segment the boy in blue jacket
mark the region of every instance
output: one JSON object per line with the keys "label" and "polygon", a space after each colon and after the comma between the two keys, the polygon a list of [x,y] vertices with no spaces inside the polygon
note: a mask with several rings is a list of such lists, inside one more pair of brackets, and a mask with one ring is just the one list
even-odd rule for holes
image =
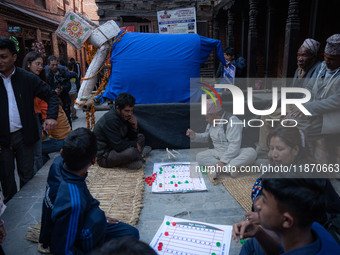
{"label": "boy in blue jacket", "polygon": [[96,160],[97,147],[96,138],[92,132],[85,128],[79,128],[70,133],[65,139],[61,153],[61,157],[56,158],[49,171],[45,196],[43,203],[42,214],[41,228],[39,240],[39,249],[42,250],[50,248],[50,252],[56,255],[61,254],[88,254],[95,248],[107,241],[115,238],[128,237],[139,239],[139,233],[137,229],[129,225],[110,218],[106,218],[104,213],[99,207],[99,201],[93,198],[88,189],[85,180],[87,176],[87,170]]}

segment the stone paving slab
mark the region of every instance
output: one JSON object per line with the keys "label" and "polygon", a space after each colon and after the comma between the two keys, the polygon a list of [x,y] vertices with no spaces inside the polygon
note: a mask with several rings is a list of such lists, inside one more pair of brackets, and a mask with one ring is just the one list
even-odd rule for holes
{"label": "stone paving slab", "polygon": [[46,163],[44,167],[38,171],[34,178],[23,187],[7,204],[7,208],[3,215],[7,236],[3,246],[4,251],[8,255],[22,255],[20,254],[37,255],[41,254],[37,250],[37,244],[27,241],[25,238],[28,227],[33,226],[40,221],[41,215],[42,202],[46,186],[46,182],[49,168],[53,161],[53,159]]}

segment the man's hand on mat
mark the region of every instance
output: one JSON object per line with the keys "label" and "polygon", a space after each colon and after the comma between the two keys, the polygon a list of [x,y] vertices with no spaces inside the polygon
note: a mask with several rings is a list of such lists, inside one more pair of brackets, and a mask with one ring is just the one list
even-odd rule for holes
{"label": "man's hand on mat", "polygon": [[132,125],[133,129],[137,130],[138,129],[137,120],[134,116],[131,116],[129,120],[127,121]]}
{"label": "man's hand on mat", "polygon": [[118,224],[120,221],[117,219],[109,217],[106,217],[107,221],[107,223],[112,224]]}
{"label": "man's hand on mat", "polygon": [[186,133],[186,135],[192,139],[195,139],[196,135],[196,134],[193,130],[189,129],[188,129]]}

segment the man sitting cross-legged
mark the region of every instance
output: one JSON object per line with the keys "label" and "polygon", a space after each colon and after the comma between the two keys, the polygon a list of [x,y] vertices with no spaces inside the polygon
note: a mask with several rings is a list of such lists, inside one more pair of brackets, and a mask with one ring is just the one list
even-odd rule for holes
{"label": "man sitting cross-legged", "polygon": [[[208,124],[204,133],[197,133],[189,128],[185,134],[194,142],[202,142],[200,143],[208,142],[211,148],[207,150],[200,152],[196,155],[196,160],[200,166],[209,166],[211,176],[214,180],[217,176],[217,172],[228,172],[231,167],[236,168],[243,166],[249,165],[255,161],[257,154],[252,143],[243,132],[243,125],[234,124],[242,122],[237,117],[223,110],[220,104],[215,104],[213,100],[209,99],[207,102],[207,111],[206,120]],[[214,120],[219,120],[224,119],[228,121],[228,124],[214,124]],[[237,171],[230,171],[230,175],[233,177],[237,177],[238,173]]]}
{"label": "man sitting cross-legged", "polygon": [[45,196],[43,203],[42,214],[41,228],[39,240],[39,251],[46,251],[50,246],[50,252],[56,255],[61,254],[89,254],[93,249],[98,247],[107,241],[115,238],[130,237],[139,239],[139,233],[137,229],[129,225],[114,219],[105,217],[105,213],[99,208],[99,201],[93,198],[88,189],[85,180],[87,176],[87,171],[90,166],[95,163],[97,150],[95,134],[85,128],[79,128],[70,133],[65,139],[61,152],[61,157],[56,158],[49,172]]}
{"label": "man sitting cross-legged", "polygon": [[145,143],[145,139],[144,135],[138,132],[137,119],[132,115],[134,110],[135,98],[131,95],[127,93],[120,93],[115,100],[115,108],[106,113],[104,116],[99,119],[94,128],[94,132],[97,138],[98,150],[97,156],[99,166],[106,168],[111,168],[116,166],[125,167],[132,169],[138,169],[142,167],[144,161],[143,158],[151,151],[151,147],[147,146],[144,147]]}

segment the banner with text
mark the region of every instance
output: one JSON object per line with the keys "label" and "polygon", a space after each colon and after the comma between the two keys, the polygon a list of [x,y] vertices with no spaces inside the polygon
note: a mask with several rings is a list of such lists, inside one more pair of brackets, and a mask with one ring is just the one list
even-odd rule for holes
{"label": "banner with text", "polygon": [[180,34],[197,33],[196,16],[196,12],[195,7],[189,7],[191,8],[186,8],[173,10],[159,11],[157,13],[159,33],[164,34]]}

